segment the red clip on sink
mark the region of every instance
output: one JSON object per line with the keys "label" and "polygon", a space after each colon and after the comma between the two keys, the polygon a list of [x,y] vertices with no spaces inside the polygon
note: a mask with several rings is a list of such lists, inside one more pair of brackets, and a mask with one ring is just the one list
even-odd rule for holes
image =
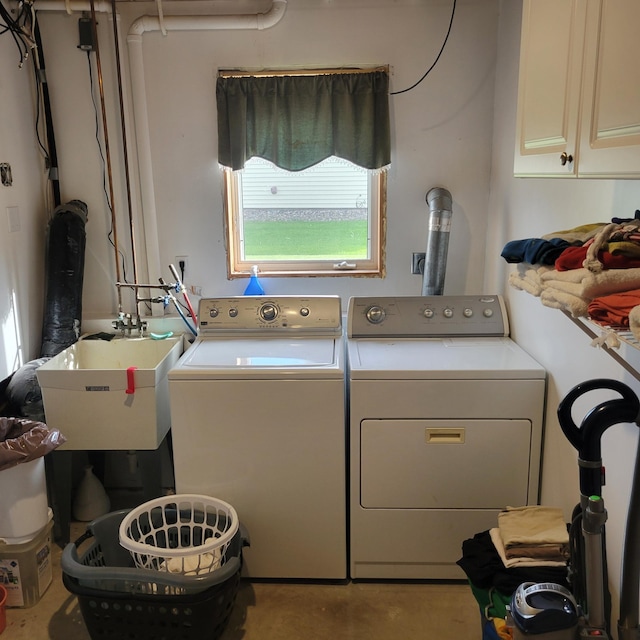
{"label": "red clip on sink", "polygon": [[134,373],[137,367],[133,366],[128,368],[127,369],[127,385],[126,394],[135,394],[135,386]]}

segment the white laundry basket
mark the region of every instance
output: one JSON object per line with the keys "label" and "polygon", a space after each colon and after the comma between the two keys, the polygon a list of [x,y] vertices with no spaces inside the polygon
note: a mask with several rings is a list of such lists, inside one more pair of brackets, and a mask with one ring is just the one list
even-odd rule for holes
{"label": "white laundry basket", "polygon": [[238,530],[239,523],[236,511],[230,504],[212,497],[194,494],[182,494],[158,498],[147,502],[132,510],[124,517],[119,528],[119,540],[121,545],[130,552],[137,567],[187,575],[202,575],[214,571],[225,563],[227,547]]}

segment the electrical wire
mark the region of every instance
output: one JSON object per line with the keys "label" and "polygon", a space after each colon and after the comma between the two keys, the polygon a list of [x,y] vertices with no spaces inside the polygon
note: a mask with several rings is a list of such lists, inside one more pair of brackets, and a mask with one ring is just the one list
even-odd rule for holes
{"label": "electrical wire", "polygon": [[451,31],[456,9],[457,0],[453,0],[451,16],[447,32],[439,52],[437,55],[435,60],[419,80],[409,87],[400,91],[390,92],[390,95],[399,95],[410,91],[418,86],[429,74],[437,64],[446,46]]}
{"label": "electrical wire", "polygon": [[33,0],[19,0],[15,9],[8,10],[0,0],[0,36],[9,32],[18,50],[19,58],[18,67],[22,68],[30,57],[33,63],[35,93],[34,97],[35,109],[35,132],[38,149],[43,158],[44,166],[48,176],[48,188],[44,188],[44,199],[47,210],[51,212],[60,204],[60,192],[57,174],[57,162],[53,129],[49,115],[49,100],[39,27]]}
{"label": "electrical wire", "polygon": [[36,43],[33,34],[34,15],[32,3],[18,2],[17,17],[13,18],[10,12],[0,0],[0,35],[6,33],[10,33],[18,50],[19,56],[19,67],[21,68],[29,57],[29,52],[36,47]]}

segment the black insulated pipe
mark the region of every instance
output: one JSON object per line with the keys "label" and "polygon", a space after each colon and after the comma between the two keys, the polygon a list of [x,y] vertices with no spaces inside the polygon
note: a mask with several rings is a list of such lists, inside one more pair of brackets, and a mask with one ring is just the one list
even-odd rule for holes
{"label": "black insulated pipe", "polygon": [[44,114],[46,130],[47,150],[49,166],[47,168],[52,190],[54,206],[59,206],[61,202],[60,188],[58,170],[58,162],[50,98],[48,84],[46,78],[46,73],[43,49],[39,25],[37,18],[34,22],[34,35],[37,46],[33,58],[36,77],[36,82],[40,84],[42,92],[42,101],[44,109]]}
{"label": "black insulated pipe", "polygon": [[78,340],[80,334],[82,311],[82,296],[86,239],[85,226],[88,218],[87,205],[79,200],[73,200],[56,208],[49,223],[47,234],[47,246],[45,270],[45,300],[41,352],[41,357],[53,357]]}

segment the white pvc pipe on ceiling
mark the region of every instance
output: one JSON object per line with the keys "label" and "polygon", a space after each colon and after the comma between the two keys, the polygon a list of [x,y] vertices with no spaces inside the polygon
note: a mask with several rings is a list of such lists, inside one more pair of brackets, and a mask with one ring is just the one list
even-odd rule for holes
{"label": "white pvc pipe on ceiling", "polygon": [[[273,0],[271,8],[264,13],[233,15],[184,15],[158,16],[144,15],[135,20],[130,27],[127,37],[135,135],[143,219],[148,277],[150,281],[155,282],[163,275],[160,262],[156,210],[145,85],[142,46],[142,37],[144,33],[152,31],[237,30],[261,30],[271,28],[280,22],[286,12],[287,0]],[[38,0],[37,10],[64,11],[91,11],[91,3],[87,1],[63,0]],[[103,0],[97,0],[93,3],[95,12],[111,13],[111,3]]]}

